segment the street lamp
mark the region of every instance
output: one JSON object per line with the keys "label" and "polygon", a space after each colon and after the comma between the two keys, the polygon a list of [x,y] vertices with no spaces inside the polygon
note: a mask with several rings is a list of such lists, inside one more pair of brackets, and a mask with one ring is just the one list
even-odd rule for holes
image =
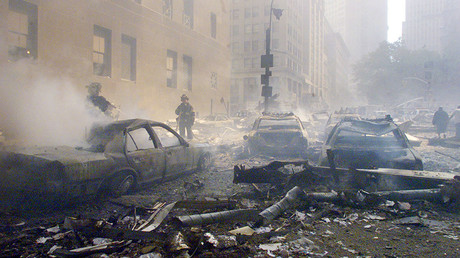
{"label": "street lamp", "polygon": [[261,84],[263,84],[261,94],[264,98],[264,112],[268,112],[268,101],[272,94],[272,88],[269,84],[269,78],[272,74],[269,67],[273,67],[273,54],[270,53],[270,44],[271,40],[270,39],[272,19],[272,12],[278,20],[279,20],[283,10],[281,9],[273,9],[273,0],[272,0],[270,7],[270,16],[269,25],[266,31],[266,54],[261,56],[261,68],[265,68],[265,73],[261,75]]}
{"label": "street lamp", "polygon": [[424,83],[426,86],[426,91],[429,91],[431,88],[431,83],[428,81],[426,81],[420,78],[416,77],[406,77],[402,79],[402,81],[413,80],[414,80]]}
{"label": "street lamp", "polygon": [[406,77],[402,79],[403,83],[404,81],[413,80],[418,81],[424,83],[426,87],[425,90],[425,97],[424,95],[425,100],[432,101],[430,100],[431,90],[431,82],[429,81],[427,81],[417,77]]}

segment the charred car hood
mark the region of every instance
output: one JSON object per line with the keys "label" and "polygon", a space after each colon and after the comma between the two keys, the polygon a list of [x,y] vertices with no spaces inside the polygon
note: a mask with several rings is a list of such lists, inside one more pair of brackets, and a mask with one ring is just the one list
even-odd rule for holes
{"label": "charred car hood", "polygon": [[38,189],[42,189],[52,192],[70,191],[65,189],[65,182],[70,182],[92,180],[101,176],[107,168],[111,166],[112,162],[102,153],[96,153],[65,146],[57,147],[15,147],[0,151],[0,174],[2,178],[0,185],[3,189],[21,189],[29,191],[34,191]]}
{"label": "charred car hood", "polygon": [[57,147],[16,147],[8,149],[2,151],[3,153],[18,154],[36,157],[34,158],[50,161],[57,161],[65,165],[70,165],[76,163],[81,163],[107,159],[104,153],[91,152],[86,150],[68,146],[59,146]]}

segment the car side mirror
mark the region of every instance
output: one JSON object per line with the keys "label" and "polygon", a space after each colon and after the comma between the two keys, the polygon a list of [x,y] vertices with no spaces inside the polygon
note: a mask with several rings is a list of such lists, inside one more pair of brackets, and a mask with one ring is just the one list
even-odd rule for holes
{"label": "car side mirror", "polygon": [[246,134],[245,136],[244,134],[243,139],[247,141],[248,140],[248,136]]}

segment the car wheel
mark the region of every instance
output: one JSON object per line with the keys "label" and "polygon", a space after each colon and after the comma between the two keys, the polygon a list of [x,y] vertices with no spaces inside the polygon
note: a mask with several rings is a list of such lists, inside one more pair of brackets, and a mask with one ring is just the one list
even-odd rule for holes
{"label": "car wheel", "polygon": [[199,171],[205,171],[209,169],[211,165],[211,155],[208,153],[201,155],[199,162],[198,163],[198,167]]}
{"label": "car wheel", "polygon": [[134,188],[135,183],[135,179],[133,175],[125,172],[123,172],[118,174],[112,178],[110,186],[110,194],[114,197],[119,197],[126,194],[131,190]]}

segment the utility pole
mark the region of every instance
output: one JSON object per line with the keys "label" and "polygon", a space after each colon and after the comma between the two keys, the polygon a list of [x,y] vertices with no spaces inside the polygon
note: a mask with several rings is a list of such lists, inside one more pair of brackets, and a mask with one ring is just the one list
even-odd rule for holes
{"label": "utility pole", "polygon": [[273,9],[273,0],[272,0],[270,8],[270,18],[269,25],[266,31],[266,54],[261,56],[261,68],[265,68],[265,73],[261,75],[261,84],[263,84],[261,94],[264,98],[264,112],[268,112],[268,102],[270,97],[272,97],[272,87],[269,83],[269,78],[272,74],[269,67],[273,67],[273,54],[270,53],[271,32],[272,18],[272,12],[278,20],[282,14],[283,9]]}

